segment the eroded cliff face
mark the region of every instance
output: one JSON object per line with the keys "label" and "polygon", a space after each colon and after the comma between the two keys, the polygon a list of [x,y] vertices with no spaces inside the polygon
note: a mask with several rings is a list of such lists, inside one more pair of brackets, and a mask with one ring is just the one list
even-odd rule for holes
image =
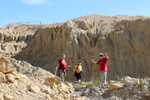
{"label": "eroded cliff face", "polygon": [[92,15],[88,16],[82,17],[76,19],[70,20],[65,23],[61,25],[57,25],[43,30],[31,41],[27,47],[16,56],[17,59],[25,60],[36,66],[39,66],[54,73],[54,70],[57,65],[57,61],[59,60],[62,53],[66,54],[66,59],[67,63],[73,67],[69,68],[68,67],[67,78],[69,82],[74,80],[73,68],[77,63],[78,59],[81,59],[84,72],[83,73],[83,80],[87,80],[86,81],[99,78],[99,67],[90,63],[89,61],[91,58],[97,61],[99,60],[98,55],[101,52],[107,52],[110,58],[108,62],[109,66],[108,79],[116,79],[118,74],[119,77],[127,76],[136,77],[141,77],[150,75],[150,51],[149,53],[150,47],[150,18],[141,16],[137,16],[133,17],[124,15],[111,17],[98,15]]}
{"label": "eroded cliff face", "polygon": [[8,57],[14,56],[19,53],[22,49],[26,47],[29,42],[30,44],[30,42],[37,34],[41,32],[41,30],[47,27],[50,27],[54,25],[36,25],[26,24],[16,23],[12,23],[5,26],[1,27],[0,28],[0,55],[3,54],[5,56],[10,56]]}

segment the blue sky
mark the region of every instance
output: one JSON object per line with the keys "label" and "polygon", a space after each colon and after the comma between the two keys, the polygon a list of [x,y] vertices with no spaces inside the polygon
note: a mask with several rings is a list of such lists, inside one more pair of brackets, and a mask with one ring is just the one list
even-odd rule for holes
{"label": "blue sky", "polygon": [[133,16],[137,15],[150,16],[150,0],[0,0],[0,26],[6,25],[10,23],[24,22],[35,21],[41,21],[43,25],[44,24],[50,24],[58,22],[64,22],[71,19],[92,14],[97,14],[109,16],[121,15],[124,14]]}

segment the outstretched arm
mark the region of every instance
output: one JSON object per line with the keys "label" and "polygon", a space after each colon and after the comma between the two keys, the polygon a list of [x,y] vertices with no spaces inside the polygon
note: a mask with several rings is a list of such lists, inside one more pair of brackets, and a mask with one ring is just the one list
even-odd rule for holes
{"label": "outstretched arm", "polygon": [[89,61],[95,64],[97,64],[97,62],[92,59]]}
{"label": "outstretched arm", "polygon": [[109,55],[108,57],[107,53],[105,53],[106,58],[109,59]]}

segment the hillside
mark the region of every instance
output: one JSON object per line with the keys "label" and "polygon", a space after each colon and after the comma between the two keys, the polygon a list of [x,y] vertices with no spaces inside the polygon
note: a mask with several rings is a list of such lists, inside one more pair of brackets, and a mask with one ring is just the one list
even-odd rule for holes
{"label": "hillside", "polygon": [[[34,25],[15,23],[9,24],[0,28],[0,100],[69,100],[138,100],[150,100],[150,66],[150,51],[150,17],[140,16],[133,16],[123,15],[113,16],[93,15],[89,15],[70,20],[64,23],[58,23],[50,25]],[[108,52],[109,58],[108,85],[102,86],[99,80],[99,67],[90,63],[89,60],[93,59],[97,61],[99,60],[98,55],[101,51],[102,53]],[[67,77],[67,82],[62,82],[60,78],[54,75],[54,71],[58,61],[62,53],[66,54],[66,62],[73,67],[68,68]],[[84,72],[83,73],[82,82],[75,82],[75,79],[73,69],[77,63],[78,59],[81,59]]]}
{"label": "hillside", "polygon": [[91,64],[89,61],[91,58],[98,61],[98,54],[101,52],[107,52],[110,58],[109,61],[109,66],[108,79],[117,79],[117,76],[122,77],[126,76],[137,77],[142,77],[150,75],[150,62],[149,64],[150,58],[150,40],[149,42],[150,36],[150,18],[142,16],[132,16],[124,15],[112,16],[93,15],[86,16],[70,20],[65,23],[58,25],[46,28],[40,31],[31,41],[26,48],[21,51],[20,53],[15,56],[15,58],[20,60],[24,60],[30,63],[35,66],[39,66],[53,73],[61,54],[64,53],[66,54],[66,60],[73,68],[68,68],[67,77],[68,81],[74,81],[73,70],[74,67],[77,63],[78,59],[82,59],[84,73],[83,74],[83,81],[87,81],[99,78],[98,66]]}

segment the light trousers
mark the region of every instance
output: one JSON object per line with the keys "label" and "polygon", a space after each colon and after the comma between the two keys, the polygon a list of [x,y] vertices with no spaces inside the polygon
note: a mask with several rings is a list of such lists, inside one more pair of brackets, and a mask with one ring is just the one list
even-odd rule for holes
{"label": "light trousers", "polygon": [[106,84],[107,82],[106,83],[107,77],[107,71],[100,71],[100,79],[102,84]]}

